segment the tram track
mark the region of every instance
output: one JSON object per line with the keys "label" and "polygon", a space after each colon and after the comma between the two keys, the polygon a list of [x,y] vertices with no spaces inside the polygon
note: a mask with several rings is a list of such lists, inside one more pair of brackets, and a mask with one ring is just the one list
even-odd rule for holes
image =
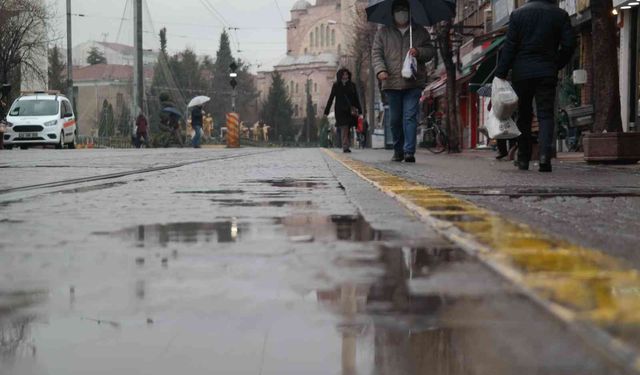
{"label": "tram track", "polygon": [[80,185],[95,182],[114,180],[127,177],[165,171],[203,163],[236,159],[276,152],[279,150],[264,151],[243,153],[238,153],[188,161],[133,170],[83,177],[44,183],[9,188],[0,190],[0,202],[14,201],[17,199],[16,194],[27,192],[35,192],[41,190],[46,190],[40,193],[34,195],[56,192],[55,188],[63,188],[67,189],[69,186]]}

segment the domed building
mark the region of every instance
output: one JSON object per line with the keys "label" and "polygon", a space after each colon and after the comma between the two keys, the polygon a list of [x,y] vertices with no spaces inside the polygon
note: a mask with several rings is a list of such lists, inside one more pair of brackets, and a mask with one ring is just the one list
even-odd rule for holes
{"label": "domed building", "polygon": [[[312,4],[306,0],[297,0],[290,11],[291,20],[287,22],[287,54],[273,68],[283,76],[294,108],[294,117],[301,126],[306,115],[307,93],[306,89],[308,83],[316,117],[322,116],[332,85],[336,78],[336,72],[344,61],[351,41],[351,34],[348,25],[353,25],[357,13],[355,7],[359,5],[366,6],[367,0],[317,0]],[[271,83],[271,71],[258,72],[257,84],[261,101],[266,100]]]}

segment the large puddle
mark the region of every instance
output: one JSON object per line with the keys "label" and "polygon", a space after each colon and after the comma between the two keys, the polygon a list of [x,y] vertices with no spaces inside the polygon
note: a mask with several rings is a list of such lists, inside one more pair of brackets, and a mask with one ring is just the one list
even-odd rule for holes
{"label": "large puddle", "polygon": [[[330,183],[321,179],[269,179],[244,182],[260,190],[227,189],[183,191],[222,207],[295,208],[286,215],[260,218],[245,216],[218,218],[208,222],[195,221],[155,223],[134,226],[115,231],[93,233],[92,240],[117,240],[131,248],[111,264],[107,255],[89,257],[94,264],[90,271],[74,269],[71,258],[55,277],[72,273],[92,286],[79,282],[78,287],[52,288],[48,291],[0,291],[0,375],[45,374],[247,374],[438,375],[617,374],[621,372],[605,366],[561,325],[545,319],[545,315],[458,248],[432,244],[429,240],[403,241],[402,234],[375,229],[362,215],[322,215],[311,213],[316,201],[299,197],[319,189],[330,189]],[[478,217],[455,212],[441,215],[451,222],[475,222]],[[158,262],[145,261],[147,251],[159,255]],[[258,256],[256,249],[276,256]],[[442,212],[456,211],[445,205]]]}

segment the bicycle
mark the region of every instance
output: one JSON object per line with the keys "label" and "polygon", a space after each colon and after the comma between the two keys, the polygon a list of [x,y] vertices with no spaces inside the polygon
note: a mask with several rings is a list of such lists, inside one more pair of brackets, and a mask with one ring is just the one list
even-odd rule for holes
{"label": "bicycle", "polygon": [[421,146],[425,147],[429,151],[434,154],[438,154],[442,153],[448,149],[448,138],[442,126],[442,117],[440,113],[432,112],[426,119],[420,123],[420,126],[424,127],[422,134],[422,139]]}

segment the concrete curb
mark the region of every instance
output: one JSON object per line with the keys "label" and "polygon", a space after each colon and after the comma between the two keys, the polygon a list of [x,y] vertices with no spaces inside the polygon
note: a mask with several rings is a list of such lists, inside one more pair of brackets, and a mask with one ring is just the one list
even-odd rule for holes
{"label": "concrete curb", "polygon": [[[553,317],[564,323],[569,330],[579,336],[586,344],[625,371],[632,374],[640,374],[640,355],[634,348],[607,332],[592,321],[587,320],[575,311],[546,298],[536,291],[525,281],[528,275],[509,263],[502,254],[497,254],[495,249],[480,242],[477,236],[462,230],[451,222],[434,217],[434,212],[420,206],[406,196],[398,192],[427,191],[434,195],[445,196],[447,201],[456,201],[460,204],[470,208],[474,214],[483,215],[490,215],[499,218],[497,214],[478,207],[474,204],[455,197],[445,192],[396,176],[347,157],[341,157],[332,151],[324,149],[325,153],[339,162],[345,167],[389,196],[400,202],[423,222],[460,247],[498,275],[512,284],[524,295]],[[399,185],[392,185],[378,182],[367,176],[366,170],[376,173],[382,180],[391,181]],[[523,233],[534,235],[543,235],[525,226],[518,224],[513,224],[522,227]],[[575,247],[583,252],[590,250]],[[610,259],[603,259],[603,263],[607,263]],[[599,256],[598,252],[594,251],[594,256]],[[619,271],[627,271],[621,267]]]}

